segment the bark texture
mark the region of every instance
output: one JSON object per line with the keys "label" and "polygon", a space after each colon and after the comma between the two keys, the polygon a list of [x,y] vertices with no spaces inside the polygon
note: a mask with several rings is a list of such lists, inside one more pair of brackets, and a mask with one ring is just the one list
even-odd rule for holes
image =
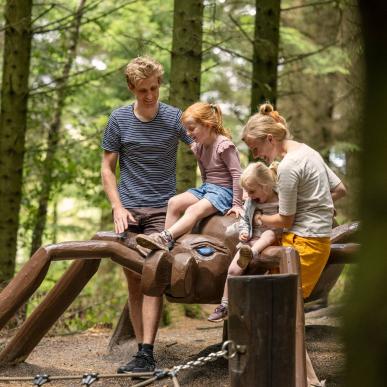
{"label": "bark texture", "polygon": [[280,11],[281,0],[256,0],[256,6],[255,27],[253,53],[252,87],[251,90],[251,114],[256,113],[258,105],[268,100],[275,105],[277,97],[277,71],[279,43]]}
{"label": "bark texture", "polygon": [[17,245],[17,234],[19,222],[19,212],[21,200],[23,162],[25,149],[25,136],[27,121],[28,83],[31,48],[31,22],[32,0],[7,0],[5,7],[5,29],[1,99],[0,130],[0,250],[0,287],[12,278],[15,268],[15,260]]}
{"label": "bark texture", "polygon": [[[174,6],[173,39],[171,61],[170,92],[169,103],[183,110],[193,103],[198,101],[200,97],[201,65],[202,58],[203,0],[190,0],[184,1],[174,0]],[[177,191],[182,192],[196,185],[196,161],[192,153],[188,147],[180,143],[177,158]]]}

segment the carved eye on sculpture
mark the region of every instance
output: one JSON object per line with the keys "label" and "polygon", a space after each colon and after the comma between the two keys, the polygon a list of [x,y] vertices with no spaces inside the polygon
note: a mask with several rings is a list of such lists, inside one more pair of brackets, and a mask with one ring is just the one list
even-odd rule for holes
{"label": "carved eye on sculpture", "polygon": [[216,250],[213,247],[204,245],[202,246],[195,247],[195,249],[199,254],[203,256],[208,257],[214,254]]}

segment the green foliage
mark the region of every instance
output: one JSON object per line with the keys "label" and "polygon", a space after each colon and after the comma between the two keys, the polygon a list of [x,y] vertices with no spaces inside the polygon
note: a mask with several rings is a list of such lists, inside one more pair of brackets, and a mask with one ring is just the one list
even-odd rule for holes
{"label": "green foliage", "polygon": [[201,318],[203,317],[203,312],[202,308],[200,304],[183,304],[184,315],[187,317],[200,319]]}
{"label": "green foliage", "polygon": [[304,57],[305,64],[304,69],[305,74],[318,75],[337,74],[341,74],[345,75],[349,74],[350,61],[348,55],[341,47],[335,46],[323,46],[312,39],[294,27],[289,27],[283,26],[281,29],[281,43],[283,47],[284,53],[291,53],[291,58],[283,60],[292,60],[292,57]]}
{"label": "green foliage", "polygon": [[[102,261],[99,271],[83,290],[81,294],[75,301],[66,311],[54,326],[51,331],[52,334],[65,334],[86,329],[98,324],[110,327],[117,321],[121,311],[127,299],[127,294],[126,283],[120,267],[108,261]],[[30,314],[59,279],[71,263],[63,260],[63,262],[55,262],[51,267],[46,278],[40,287],[38,292],[32,297],[28,305],[28,314]]]}
{"label": "green foliage", "polygon": [[[54,179],[48,209],[48,220],[44,235],[44,242],[88,239],[99,229],[103,215],[110,209],[100,182],[101,137],[109,115],[113,109],[134,101],[125,84],[124,69],[128,61],[138,55],[152,55],[161,62],[165,67],[164,84],[161,90],[161,99],[167,102],[169,94],[170,63],[172,36],[173,0],[150,0],[144,1],[116,0],[118,1],[88,2],[77,55],[66,92],[67,99],[63,111],[59,140],[59,148],[54,161]],[[344,91],[335,88],[347,76],[351,65],[348,50],[338,33],[336,41],[324,41],[320,25],[315,27],[310,16],[326,10],[340,14],[345,8],[345,2],[339,1],[340,8],[336,8],[337,2],[308,10],[294,10],[283,12],[281,16],[278,97],[281,113],[288,118],[296,138],[317,146],[322,150],[349,153],[357,152],[360,148],[350,136],[344,136],[337,142],[338,125],[333,118],[335,109],[343,110],[338,103],[329,110],[331,116],[327,119],[317,113],[319,106],[333,104]],[[44,176],[43,163],[47,150],[47,134],[55,101],[55,88],[62,73],[69,41],[69,26],[78,1],[72,0],[65,2],[34,4],[34,31],[31,67],[28,132],[27,131],[22,206],[20,217],[18,265],[27,260],[38,203],[38,196]],[[240,149],[242,164],[246,166],[248,150],[240,139],[241,130],[250,112],[250,97],[255,1],[221,2],[205,1],[201,99],[221,104],[225,125],[232,130],[234,140]],[[101,270],[66,314],[57,327],[65,331],[82,329],[97,323],[113,321],[121,310],[126,298],[126,290],[120,269],[115,268],[106,271]],[[69,263],[56,262],[29,307],[30,312],[67,267]],[[311,97],[316,80],[333,92],[333,99],[317,96],[317,102]],[[195,318],[201,315],[200,305],[180,305],[178,311]],[[163,324],[168,325],[175,314],[167,303],[163,316]],[[321,126],[331,135],[326,143],[320,141]],[[281,3],[283,8],[294,6],[294,1],[286,0]],[[321,20],[328,22],[323,13]],[[306,122],[304,116],[313,117]]]}

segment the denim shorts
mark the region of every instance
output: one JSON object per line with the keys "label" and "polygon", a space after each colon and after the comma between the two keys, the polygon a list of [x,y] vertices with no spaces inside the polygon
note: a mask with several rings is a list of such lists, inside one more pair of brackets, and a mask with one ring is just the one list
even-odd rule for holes
{"label": "denim shorts", "polygon": [[186,190],[191,193],[200,200],[204,198],[208,200],[216,209],[224,215],[232,206],[233,198],[233,193],[232,188],[229,188],[210,183],[203,183],[200,187]]}

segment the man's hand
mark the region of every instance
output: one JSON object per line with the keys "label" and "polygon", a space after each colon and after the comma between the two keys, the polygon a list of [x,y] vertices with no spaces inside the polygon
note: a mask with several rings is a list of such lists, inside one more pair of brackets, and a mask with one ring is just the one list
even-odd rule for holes
{"label": "man's hand", "polygon": [[242,242],[247,242],[248,240],[248,233],[245,231],[243,231],[239,233],[239,240]]}
{"label": "man's hand", "polygon": [[128,227],[129,222],[132,223],[136,223],[136,221],[132,214],[126,209],[122,207],[117,208],[113,210],[113,215],[115,232],[118,234],[123,233]]}

